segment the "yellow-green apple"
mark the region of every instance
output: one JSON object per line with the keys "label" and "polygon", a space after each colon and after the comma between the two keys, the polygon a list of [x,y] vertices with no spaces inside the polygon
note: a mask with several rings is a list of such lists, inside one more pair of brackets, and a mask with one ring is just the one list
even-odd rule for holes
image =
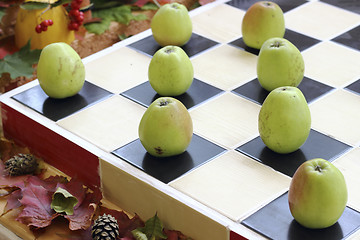
{"label": "yellow-green apple", "polygon": [[302,92],[296,87],[288,86],[277,88],[270,92],[263,103],[258,116],[258,129],[262,140],[267,147],[273,151],[282,154],[293,152],[302,146],[309,136],[311,125],[311,114],[306,100]]}
{"label": "yellow-green apple", "polygon": [[305,162],[299,166],[294,175],[290,184],[288,196],[289,207],[292,215],[297,222],[303,226],[308,228],[317,229],[326,228],[331,226],[336,223],[341,216],[346,206],[348,197],[346,183],[342,172],[330,162],[321,158],[316,158]]}
{"label": "yellow-green apple", "polygon": [[282,10],[276,3],[268,1],[261,1],[253,4],[246,12],[243,18],[242,23],[242,35],[244,43],[251,48],[260,49],[263,43],[270,38],[275,37],[283,37],[285,33],[285,22],[283,12]]}
{"label": "yellow-green apple", "polygon": [[192,63],[188,56],[183,49],[177,46],[167,46],[160,49],[156,52],[152,58],[148,68],[148,75],[149,81],[152,87],[159,95],[164,96],[177,96],[182,94],[186,92],[193,82],[194,72]]}
{"label": "yellow-green apple", "polygon": [[174,3],[169,3],[162,6],[159,9],[153,17],[151,23],[151,28],[153,36],[155,40],[159,45],[164,46],[171,45],[182,46],[188,42],[192,34],[192,22],[187,9],[185,6],[179,3],[173,2]]}
{"label": "yellow-green apple", "polygon": [[160,97],[153,102],[146,110],[141,119],[138,130],[139,138],[142,144],[149,154],[158,157],[165,157],[174,156],[183,153],[187,148],[191,141],[193,133],[193,126],[191,117],[186,107],[177,99],[170,97]]}
{"label": "yellow-green apple", "polygon": [[304,75],[304,61],[301,53],[296,46],[286,39],[277,37],[275,38],[271,38],[264,42],[260,50],[257,61],[257,74],[259,82],[262,87],[268,91],[271,91],[276,88],[283,86],[292,86],[296,87],[300,84],[303,79]]}
{"label": "yellow-green apple", "polygon": [[38,63],[37,70],[37,75],[40,86],[47,95],[52,98],[58,98],[58,99],[70,97],[78,93],[83,87],[85,80],[85,68],[80,57],[72,47],[66,43],[60,42],[56,42],[48,45],[42,49]]}

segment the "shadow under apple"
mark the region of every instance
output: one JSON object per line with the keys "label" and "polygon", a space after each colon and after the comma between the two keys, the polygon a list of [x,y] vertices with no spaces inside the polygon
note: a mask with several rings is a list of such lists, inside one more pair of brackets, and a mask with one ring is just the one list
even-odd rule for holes
{"label": "shadow under apple", "polygon": [[280,154],[273,151],[267,147],[266,146],[261,150],[260,155],[260,159],[262,163],[267,165],[291,177],[292,177],[297,169],[301,164],[307,160],[301,148],[291,153],[285,154]]}
{"label": "shadow under apple", "polygon": [[195,164],[192,157],[187,150],[183,153],[175,156],[169,157],[155,157],[146,152],[143,157],[142,163],[142,167],[145,172],[150,175],[166,183],[180,176],[193,168]]}
{"label": "shadow under apple", "polygon": [[42,107],[42,111],[45,116],[55,121],[60,119],[73,113],[83,108],[88,105],[86,98],[85,98],[79,94],[74,95],[74,96],[62,99],[56,99],[48,97],[45,100]]}
{"label": "shadow under apple", "polygon": [[288,239],[295,240],[304,240],[302,239],[311,240],[325,239],[328,240],[336,240],[343,239],[343,232],[341,227],[339,223],[337,222],[333,225],[327,228],[321,229],[312,229],[306,228],[302,226],[295,220],[293,220],[290,225],[289,228],[288,235]]}

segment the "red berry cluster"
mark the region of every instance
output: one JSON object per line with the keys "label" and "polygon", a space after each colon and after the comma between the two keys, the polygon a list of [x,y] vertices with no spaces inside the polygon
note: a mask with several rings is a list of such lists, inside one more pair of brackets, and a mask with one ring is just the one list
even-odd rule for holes
{"label": "red berry cluster", "polygon": [[35,27],[35,31],[38,33],[40,33],[44,31],[47,31],[48,27],[53,25],[53,21],[50,19],[46,20],[43,21]]}
{"label": "red berry cluster", "polygon": [[68,25],[68,29],[71,30],[78,31],[84,20],[84,13],[80,11],[80,6],[83,0],[73,0],[71,3],[71,9],[69,12],[70,22]]}

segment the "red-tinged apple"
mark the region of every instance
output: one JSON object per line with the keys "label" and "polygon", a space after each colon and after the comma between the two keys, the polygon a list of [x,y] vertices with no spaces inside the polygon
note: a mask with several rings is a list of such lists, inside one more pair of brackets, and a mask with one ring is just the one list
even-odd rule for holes
{"label": "red-tinged apple", "polygon": [[246,45],[252,48],[260,49],[263,43],[270,38],[277,37],[283,37],[285,33],[285,24],[284,15],[282,10],[276,3],[268,1],[261,1],[253,4],[246,12],[243,18],[242,25],[242,30],[243,40]]}
{"label": "red-tinged apple", "polygon": [[161,6],[152,19],[151,24],[151,28],[153,36],[155,40],[160,46],[164,46],[171,45],[181,46],[185,44],[190,40],[192,33],[192,22],[187,9],[185,6],[179,3],[173,2]]}
{"label": "red-tinged apple", "polygon": [[298,48],[289,41],[283,38],[271,38],[264,42],[261,48],[258,56],[257,65],[257,72],[258,80],[261,86],[268,91],[271,91],[276,88],[284,86],[291,86],[296,87],[300,84],[303,79],[304,75],[304,68],[305,70],[304,61],[302,55]]}
{"label": "red-tinged apple", "polygon": [[193,66],[188,56],[183,49],[177,46],[166,46],[157,51],[152,58],[148,70],[148,75],[149,81],[152,87],[159,95],[164,96],[177,96],[182,94],[186,92],[191,85],[193,81],[194,73]]}
{"label": "red-tinged apple", "polygon": [[72,47],[66,43],[60,42],[56,42],[48,45],[42,49],[38,63],[37,71],[37,75],[40,85],[43,90],[49,97],[59,99],[70,97],[78,93],[83,87],[85,80],[85,68],[80,57]]}
{"label": "red-tinged apple", "polygon": [[270,92],[263,103],[258,116],[258,127],[261,139],[268,148],[275,152],[282,154],[290,153],[300,148],[306,141],[309,135],[311,127],[311,114],[306,100],[301,90],[295,87],[286,86],[284,87],[277,88]]}
{"label": "red-tinged apple", "polygon": [[191,141],[193,133],[193,126],[191,117],[186,107],[177,99],[170,97],[160,97],[153,102],[144,113],[140,122],[138,132],[140,141],[149,154],[158,157],[168,157],[177,155],[183,153],[187,148]]}
{"label": "red-tinged apple", "polygon": [[292,215],[298,223],[305,227],[313,229],[320,229],[329,227],[336,223],[343,213],[347,203],[348,196],[346,183],[343,174],[338,168],[328,161],[320,158],[316,158],[305,162],[297,169],[291,181],[288,196],[289,207]]}

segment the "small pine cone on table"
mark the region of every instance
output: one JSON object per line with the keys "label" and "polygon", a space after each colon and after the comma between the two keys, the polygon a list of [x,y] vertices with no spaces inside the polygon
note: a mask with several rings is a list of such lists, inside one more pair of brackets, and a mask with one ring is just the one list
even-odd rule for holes
{"label": "small pine cone on table", "polygon": [[17,176],[35,173],[38,167],[38,163],[34,155],[30,154],[25,154],[21,153],[12,157],[6,161],[5,162],[5,171],[11,176]]}
{"label": "small pine cone on table", "polygon": [[117,221],[114,217],[109,214],[102,214],[104,215],[98,217],[94,222],[94,223],[92,227],[92,238],[95,240],[116,240],[119,235],[119,227]]}

